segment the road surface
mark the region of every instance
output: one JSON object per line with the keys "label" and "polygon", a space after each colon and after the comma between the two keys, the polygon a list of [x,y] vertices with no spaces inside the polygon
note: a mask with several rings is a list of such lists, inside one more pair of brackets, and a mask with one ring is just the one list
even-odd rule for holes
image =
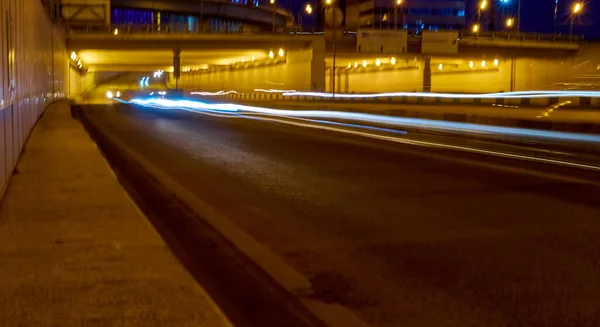
{"label": "road surface", "polygon": [[223,214],[311,281],[316,297],[324,301],[341,303],[369,325],[379,327],[482,326],[600,326],[600,175],[567,168],[461,152],[399,144],[333,132],[242,118],[225,118],[181,111],[165,111],[121,105],[86,108],[86,116],[106,133],[110,133]]}

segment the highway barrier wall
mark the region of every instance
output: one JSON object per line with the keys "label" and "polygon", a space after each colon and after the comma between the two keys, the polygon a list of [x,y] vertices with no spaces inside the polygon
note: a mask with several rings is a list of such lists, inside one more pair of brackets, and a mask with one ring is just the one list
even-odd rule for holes
{"label": "highway barrier wall", "polygon": [[40,0],[0,0],[0,42],[2,46],[0,53],[0,180],[1,196],[10,178],[30,131],[47,106],[54,100],[65,97],[68,93],[69,63],[64,33],[60,28],[53,26]]}
{"label": "highway barrier wall", "polygon": [[[412,106],[406,109],[391,106],[389,110],[365,110],[363,106],[356,110],[343,109],[350,111],[373,113],[394,116],[461,122],[489,125],[538,129],[560,131],[600,134],[600,119],[590,122],[566,122],[543,119],[544,112],[554,108],[564,108],[561,110],[598,109],[598,114],[600,118],[600,98],[592,97],[552,97],[530,98],[514,98],[510,99],[502,98],[438,98],[419,96],[412,96],[360,98],[336,98],[335,100],[313,95],[292,95],[288,96],[278,93],[255,92],[253,93],[230,93],[219,96],[219,98],[237,102],[252,104],[261,104],[271,102],[280,104],[285,102],[306,104],[308,109],[315,109],[317,103],[321,108],[327,104],[333,107],[327,109],[334,110],[335,103],[365,103],[390,104],[435,105],[440,108],[434,112],[430,110],[419,110],[418,106]],[[496,115],[461,113],[449,109],[457,105],[472,106],[488,105],[518,110],[519,107],[540,109],[540,115],[539,119],[528,118],[500,117]],[[446,104],[448,109],[443,108]]]}

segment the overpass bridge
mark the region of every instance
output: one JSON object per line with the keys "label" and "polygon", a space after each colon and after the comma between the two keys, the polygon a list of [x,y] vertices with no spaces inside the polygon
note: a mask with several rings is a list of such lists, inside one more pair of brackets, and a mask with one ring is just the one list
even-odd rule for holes
{"label": "overpass bridge", "polygon": [[[593,76],[599,63],[596,45],[531,34],[459,34],[458,51],[454,54],[422,54],[421,36],[408,36],[408,51],[402,54],[358,52],[356,33],[348,32],[340,33],[336,40],[336,53],[332,48],[331,33],[289,31],[252,33],[236,33],[182,32],[177,29],[167,31],[140,25],[129,26],[113,25],[101,29],[71,29],[66,37],[68,50],[78,53],[86,66],[92,70],[114,70],[147,71],[158,69],[173,71],[174,55],[181,57],[182,83],[185,87],[209,90],[271,88],[278,86],[284,89],[306,90],[366,93],[397,91],[488,92],[561,88],[574,81],[589,83],[588,77]],[[334,56],[337,60],[333,70]],[[279,56],[280,49],[285,55]]]}
{"label": "overpass bridge", "polygon": [[[200,31],[225,29],[242,30],[277,30],[293,26],[294,18],[290,12],[269,4],[259,4],[257,0],[242,0],[238,1],[222,0],[97,0],[93,1],[75,0],[53,0],[58,2],[62,23],[71,28],[76,28],[82,26],[100,28],[108,26],[115,23],[119,24],[126,23],[136,24],[145,23],[159,28],[164,24],[164,31],[175,26],[184,27],[183,31]],[[212,26],[211,21],[215,19],[225,23],[237,23],[230,26]],[[176,18],[169,21],[169,15]]]}

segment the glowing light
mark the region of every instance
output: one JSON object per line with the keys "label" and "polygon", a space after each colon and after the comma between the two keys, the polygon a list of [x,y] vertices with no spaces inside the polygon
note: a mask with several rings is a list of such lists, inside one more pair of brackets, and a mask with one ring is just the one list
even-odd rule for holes
{"label": "glowing light", "polygon": [[514,19],[512,18],[508,18],[506,21],[505,25],[507,26],[505,27],[509,27],[509,28],[513,26],[514,22]]}
{"label": "glowing light", "polygon": [[485,10],[487,6],[487,0],[483,0],[480,4],[479,8],[482,10]]}
{"label": "glowing light", "polygon": [[115,95],[117,98],[121,96],[121,92],[120,91],[116,91],[116,95]]}
{"label": "glowing light", "polygon": [[573,13],[575,14],[579,13],[582,9],[583,8],[583,4],[579,2],[580,3],[576,3],[573,7]]}
{"label": "glowing light", "polygon": [[402,0],[397,0],[396,2],[396,6],[397,4],[398,6],[402,4]]}
{"label": "glowing light", "polygon": [[271,89],[260,89],[258,88],[253,90],[256,92],[273,93],[283,93],[292,92],[296,92],[296,90],[289,90]]}
{"label": "glowing light", "polygon": [[469,67],[472,68],[474,67],[474,65],[473,61],[470,61],[469,63]]}
{"label": "glowing light", "polygon": [[274,55],[273,51],[269,51],[269,55],[268,53],[269,58],[271,58],[271,60],[274,56]]}
{"label": "glowing light", "polygon": [[486,66],[486,62],[487,61],[483,60],[481,62],[481,67],[485,67]]}
{"label": "glowing light", "polygon": [[381,64],[381,63],[380,59],[376,59],[375,65],[378,66],[382,65]]}
{"label": "glowing light", "polygon": [[112,99],[114,96],[112,91],[108,90],[106,93],[106,97],[110,99]]}
{"label": "glowing light", "polygon": [[270,0],[270,4],[275,4],[275,0]]}
{"label": "glowing light", "polygon": [[[341,93],[335,94],[335,98],[365,98],[388,97],[401,97],[405,96],[410,97],[441,98],[464,98],[483,99],[487,98],[500,99],[536,98],[559,97],[600,97],[600,91],[517,91],[515,92],[504,92],[496,93],[474,94],[442,93],[416,92],[400,92],[384,93],[362,94],[345,94]],[[310,96],[328,98],[333,97],[332,93],[318,92],[291,92],[282,94],[285,96]]]}
{"label": "glowing light", "polygon": [[146,87],[150,86],[149,85],[149,82],[150,78],[148,77],[142,77],[142,78],[139,83],[141,88]]}
{"label": "glowing light", "polygon": [[114,35],[118,35],[119,34],[119,30],[115,28],[113,32]]}
{"label": "glowing light", "polygon": [[355,62],[354,64],[354,68],[357,68],[358,66],[358,62]]}
{"label": "glowing light", "polygon": [[362,66],[365,67],[367,67],[367,61],[365,60],[363,60]]}
{"label": "glowing light", "polygon": [[245,61],[245,57],[242,57],[241,62],[244,63]]}
{"label": "glowing light", "polygon": [[493,61],[494,66],[498,66],[499,64],[499,60],[498,59],[494,59],[494,63]]}
{"label": "glowing light", "polygon": [[278,55],[281,57],[285,56],[284,55],[284,50],[280,48],[278,52]]}
{"label": "glowing light", "polygon": [[347,67],[349,70],[352,66],[351,62],[350,64],[349,62]]}
{"label": "glowing light", "polygon": [[325,1],[327,5],[331,5],[332,4],[332,0],[327,0]]}
{"label": "glowing light", "polygon": [[472,31],[473,33],[477,33],[479,30],[479,24],[475,24],[474,26],[473,24]]}
{"label": "glowing light", "polygon": [[231,94],[238,94],[238,92],[233,90],[229,90],[231,91],[227,91],[209,92],[199,92],[201,91],[190,92],[191,95],[211,96],[217,96]]}
{"label": "glowing light", "polygon": [[77,55],[76,52],[73,51],[71,54],[70,58],[74,61],[77,59]]}
{"label": "glowing light", "polygon": [[395,65],[396,63],[396,58],[394,57],[392,57],[390,62],[391,62],[392,65]]}
{"label": "glowing light", "polygon": [[305,11],[307,14],[311,14],[313,10],[311,5],[309,4],[308,3],[305,7]]}
{"label": "glowing light", "polygon": [[255,59],[255,57],[253,55],[251,58],[251,61],[254,61]]}
{"label": "glowing light", "polygon": [[438,68],[440,71],[443,70],[443,65],[441,62],[438,66]]}

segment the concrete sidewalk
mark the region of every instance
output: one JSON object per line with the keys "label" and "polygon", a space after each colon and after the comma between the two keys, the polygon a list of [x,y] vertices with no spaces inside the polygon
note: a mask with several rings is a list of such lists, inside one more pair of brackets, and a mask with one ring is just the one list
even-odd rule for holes
{"label": "concrete sidewalk", "polygon": [[50,107],[34,129],[8,188],[0,205],[0,326],[216,326],[231,326],[227,320],[202,289],[180,264],[157,233],[136,208],[116,179],[94,144],[78,122],[72,119],[67,102],[58,102]]}

